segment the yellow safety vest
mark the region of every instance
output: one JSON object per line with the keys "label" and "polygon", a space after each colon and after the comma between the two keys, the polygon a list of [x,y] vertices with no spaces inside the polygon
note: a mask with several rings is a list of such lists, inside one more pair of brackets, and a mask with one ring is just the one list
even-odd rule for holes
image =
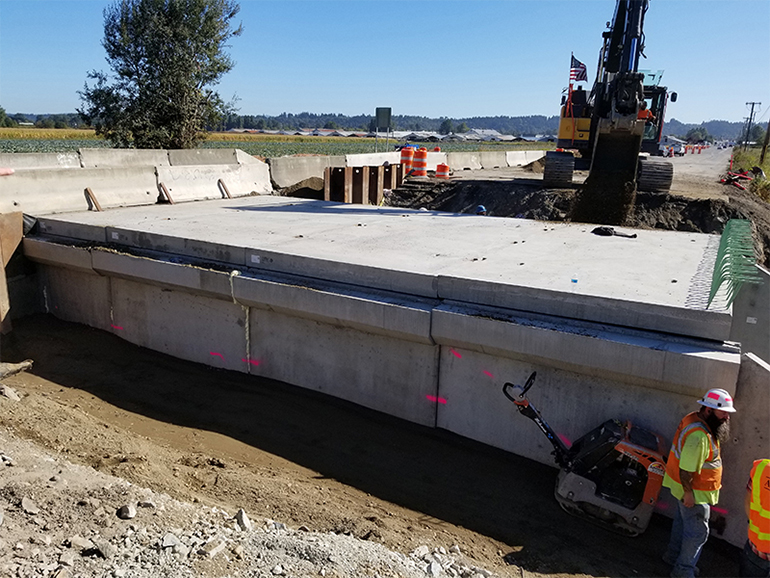
{"label": "yellow safety vest", "polygon": [[675,434],[673,443],[667,461],[666,474],[677,483],[681,485],[679,470],[679,461],[681,457],[681,452],[688,436],[697,430],[704,432],[709,440],[709,454],[700,472],[693,472],[692,479],[692,489],[702,491],[713,491],[721,489],[722,465],[719,442],[712,435],[706,424],[698,416],[694,411],[683,418]]}
{"label": "yellow safety vest", "polygon": [[748,537],[757,550],[770,555],[770,459],[755,460],[751,473],[752,485],[750,508]]}

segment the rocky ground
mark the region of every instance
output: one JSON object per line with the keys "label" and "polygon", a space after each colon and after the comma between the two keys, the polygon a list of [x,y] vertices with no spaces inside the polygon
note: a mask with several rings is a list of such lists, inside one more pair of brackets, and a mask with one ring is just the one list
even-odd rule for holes
{"label": "rocky ground", "polygon": [[[655,515],[647,532],[635,539],[618,536],[562,512],[552,495],[557,470],[441,431],[424,428],[288,385],[189,363],[128,344],[115,336],[43,315],[14,321],[14,331],[0,340],[0,362],[35,361],[31,369],[4,378],[0,395],[0,576],[116,577],[197,576],[208,578],[258,576],[418,577],[427,576],[497,577],[666,576],[670,569],[659,560],[671,527],[667,517]],[[730,216],[753,216],[758,232],[770,230],[767,205],[724,187],[698,168],[678,173],[673,194],[646,200],[643,193],[635,217],[639,226],[715,232]],[[391,197],[393,204],[466,212],[483,202],[492,214],[562,220],[574,190],[544,191],[531,168],[494,184],[465,176],[431,190]],[[701,576],[731,576],[737,572],[737,549],[712,538],[701,559]]]}

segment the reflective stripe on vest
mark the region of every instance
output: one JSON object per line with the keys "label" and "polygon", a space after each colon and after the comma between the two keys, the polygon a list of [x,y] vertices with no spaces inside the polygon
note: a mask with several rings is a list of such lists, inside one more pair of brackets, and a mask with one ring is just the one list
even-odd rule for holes
{"label": "reflective stripe on vest", "polygon": [[749,539],[759,551],[770,554],[770,466],[770,459],[755,460],[751,475],[752,481],[752,489],[749,520]]}
{"label": "reflective stripe on vest", "polygon": [[677,429],[668,459],[666,471],[667,475],[681,486],[681,481],[679,473],[679,466],[682,450],[689,435],[698,430],[705,432],[709,445],[709,453],[704,463],[701,467],[701,472],[692,472],[692,489],[702,491],[712,491],[721,489],[722,463],[719,444],[711,434],[706,424],[701,421],[696,412],[693,412],[684,417]]}

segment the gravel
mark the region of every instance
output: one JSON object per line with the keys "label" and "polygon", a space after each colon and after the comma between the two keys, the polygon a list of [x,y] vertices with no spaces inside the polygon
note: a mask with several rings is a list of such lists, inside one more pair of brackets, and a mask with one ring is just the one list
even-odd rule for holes
{"label": "gravel", "polygon": [[323,576],[343,578],[386,577],[418,578],[443,576],[469,578],[489,578],[492,573],[469,564],[456,544],[433,549],[422,545],[407,555],[389,550],[381,545],[342,534],[312,532],[303,526],[295,529],[275,520],[250,518],[247,511],[227,512],[219,508],[181,502],[118,478],[67,461],[0,427],[0,575],[9,577],[102,578],[211,577],[298,577]]}

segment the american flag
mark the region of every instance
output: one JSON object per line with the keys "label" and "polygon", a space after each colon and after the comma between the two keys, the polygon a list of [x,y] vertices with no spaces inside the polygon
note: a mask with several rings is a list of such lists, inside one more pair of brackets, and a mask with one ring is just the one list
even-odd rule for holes
{"label": "american flag", "polygon": [[575,82],[588,81],[587,74],[587,70],[585,65],[573,56],[571,56],[570,81]]}

